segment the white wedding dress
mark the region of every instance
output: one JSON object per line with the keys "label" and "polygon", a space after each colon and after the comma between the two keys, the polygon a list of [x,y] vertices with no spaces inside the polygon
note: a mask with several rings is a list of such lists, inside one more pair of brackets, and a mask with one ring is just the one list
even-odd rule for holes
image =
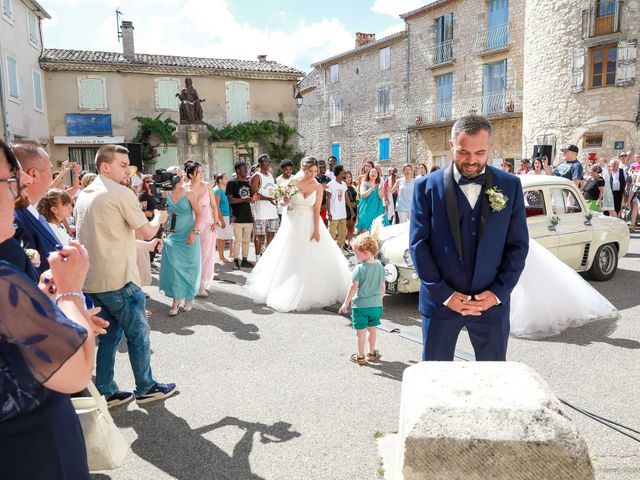
{"label": "white wedding dress", "polygon": [[511,335],[519,337],[540,338],[556,335],[570,327],[576,327],[598,320],[617,319],[620,315],[612,304],[577,273],[534,240],[530,238],[529,249],[524,270],[512,294],[510,314]]}
{"label": "white wedding dress", "polygon": [[300,191],[290,199],[290,207],[284,209],[281,227],[250,274],[245,286],[254,302],[264,304],[280,312],[302,311],[329,306],[344,300],[351,283],[351,275],[347,261],[321,220],[319,221],[320,237],[318,242],[311,240],[313,232],[313,208],[316,198],[316,190],[305,198]]}

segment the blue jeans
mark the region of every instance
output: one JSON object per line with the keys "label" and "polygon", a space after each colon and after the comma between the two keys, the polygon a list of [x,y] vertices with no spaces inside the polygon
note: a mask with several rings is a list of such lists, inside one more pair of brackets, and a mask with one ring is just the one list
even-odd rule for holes
{"label": "blue jeans", "polygon": [[101,307],[100,317],[110,322],[107,333],[98,337],[98,343],[96,373],[96,387],[107,399],[119,389],[114,380],[114,367],[117,350],[124,333],[126,337],[129,357],[136,384],[135,396],[139,396],[145,394],[155,385],[156,381],[152,374],[150,363],[150,330],[145,311],[145,297],[143,291],[133,283],[128,283],[121,289],[114,291],[88,294],[96,307]]}

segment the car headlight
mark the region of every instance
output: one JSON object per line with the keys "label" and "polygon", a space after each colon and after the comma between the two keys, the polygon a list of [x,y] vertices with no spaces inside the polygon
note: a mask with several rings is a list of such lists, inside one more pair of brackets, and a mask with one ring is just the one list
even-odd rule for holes
{"label": "car headlight", "polygon": [[411,267],[412,265],[413,267],[413,261],[409,251],[408,249],[404,251],[403,258],[406,264]]}

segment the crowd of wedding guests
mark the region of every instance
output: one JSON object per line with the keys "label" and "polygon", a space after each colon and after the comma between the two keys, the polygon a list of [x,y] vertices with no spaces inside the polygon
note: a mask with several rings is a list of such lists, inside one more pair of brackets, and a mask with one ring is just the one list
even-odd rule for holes
{"label": "crowd of wedding guests", "polygon": [[[562,150],[563,156],[562,162],[553,167],[546,156],[534,158],[533,160],[523,159],[515,173],[519,175],[554,175],[562,177],[574,182],[577,187],[581,190],[590,210],[603,213],[608,216],[620,218],[629,222],[630,232],[635,232],[640,198],[640,153],[636,153],[633,159],[632,152],[622,151],[614,158],[606,158],[593,151],[587,152],[583,159],[579,159],[580,149],[573,144],[565,146]],[[514,173],[510,164],[504,162],[502,169]]]}

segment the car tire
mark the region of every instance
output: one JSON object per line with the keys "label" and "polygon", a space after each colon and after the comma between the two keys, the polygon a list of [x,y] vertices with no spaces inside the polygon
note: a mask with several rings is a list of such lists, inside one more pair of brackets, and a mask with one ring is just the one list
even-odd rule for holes
{"label": "car tire", "polygon": [[618,261],[618,250],[614,243],[607,243],[599,247],[594,258],[591,268],[587,272],[587,276],[591,279],[597,281],[606,281],[611,279],[614,275],[617,269]]}

